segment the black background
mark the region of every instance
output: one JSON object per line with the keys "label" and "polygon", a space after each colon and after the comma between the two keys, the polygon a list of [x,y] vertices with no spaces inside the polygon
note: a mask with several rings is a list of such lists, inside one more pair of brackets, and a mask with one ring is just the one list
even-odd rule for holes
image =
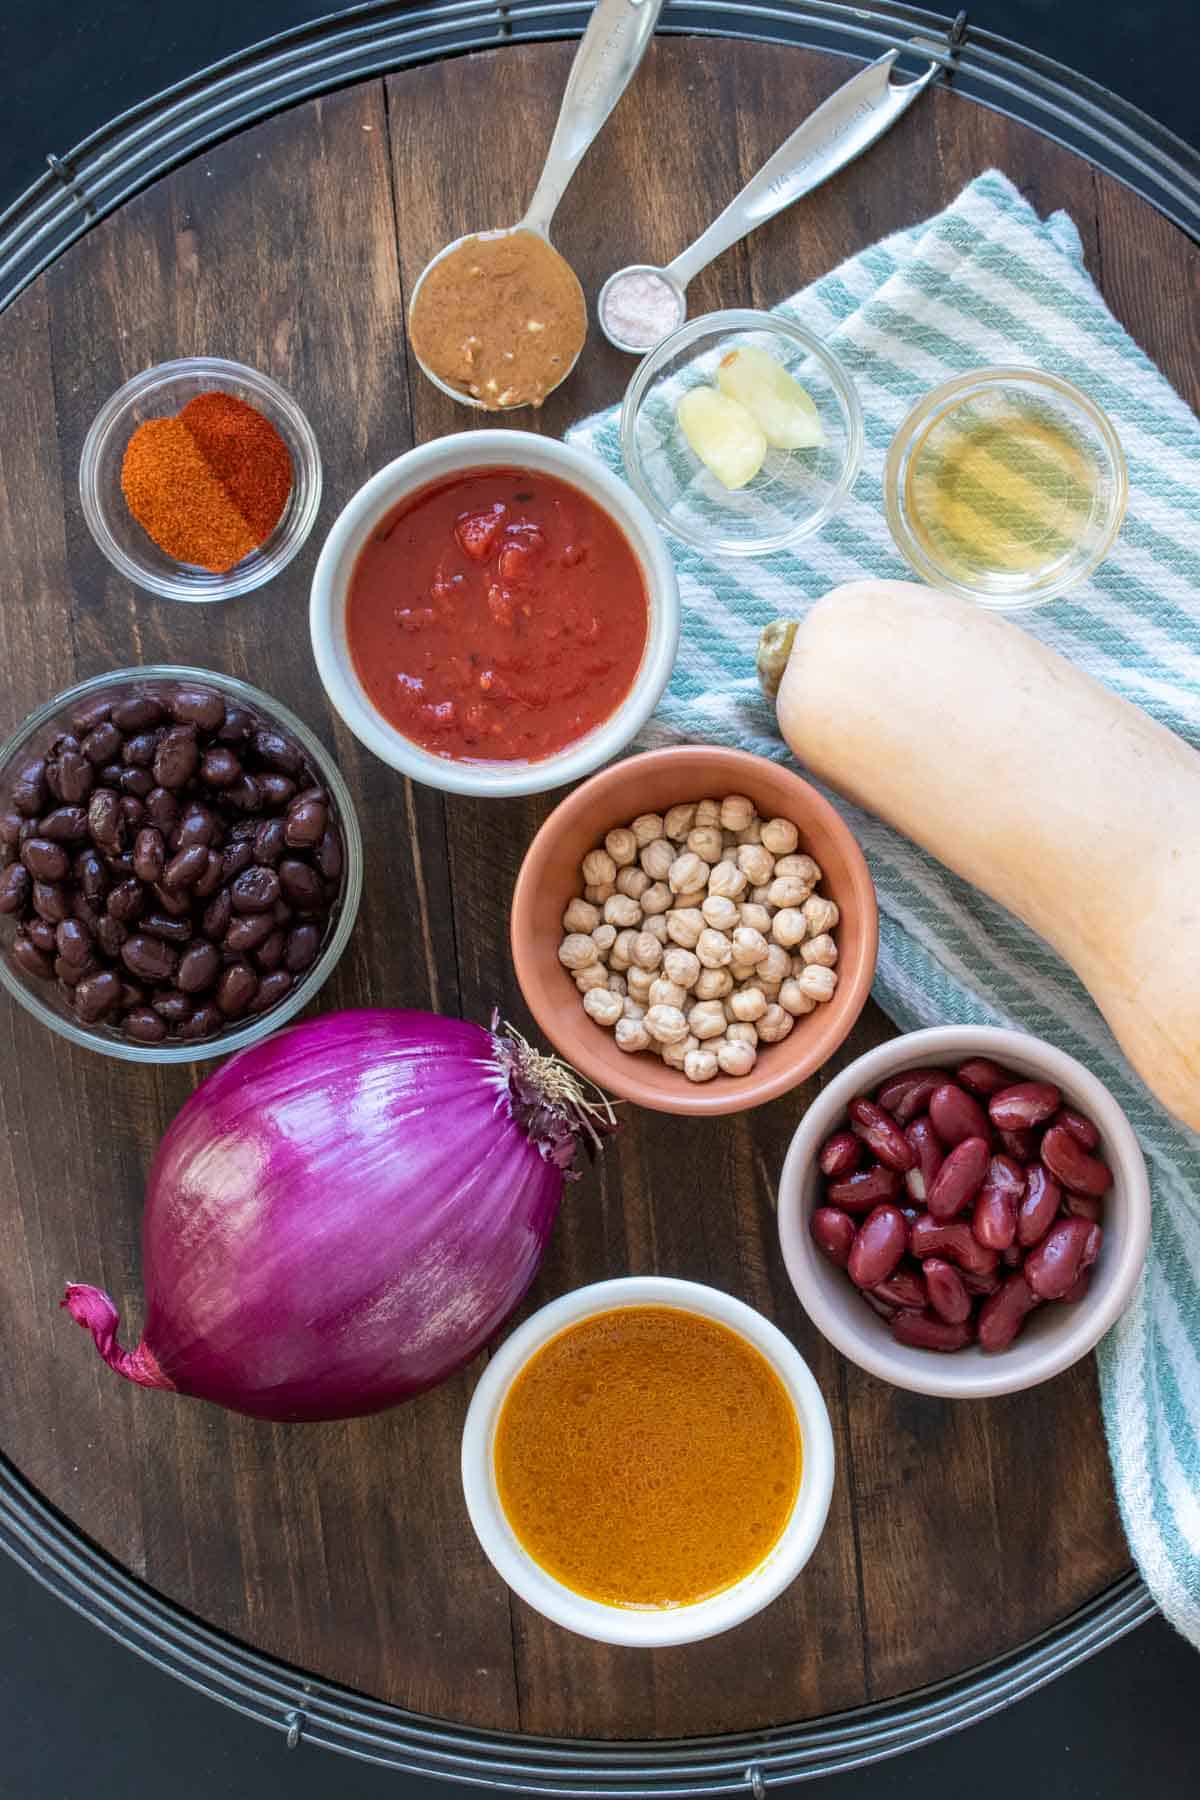
{"label": "black background", "polygon": [[[443,1788],[307,1748],[286,1752],[283,1738],[152,1670],[46,1593],[12,1562],[0,1554],[0,1795],[5,1800],[133,1800],[162,1795],[178,1800],[371,1800],[420,1791],[435,1796]],[[973,1800],[1171,1800],[1200,1794],[1200,1659],[1158,1620],[1020,1705],[952,1738],[878,1767],[809,1783],[802,1791],[816,1800],[869,1800],[968,1793]],[[301,0],[129,0],[35,6],[0,0],[0,211],[42,170],[47,152],[61,153],[125,108],[235,50],[328,10]],[[1195,0],[983,0],[969,10],[972,22],[1055,57],[1116,91],[1193,143],[1200,135],[1197,83],[1200,13]]]}

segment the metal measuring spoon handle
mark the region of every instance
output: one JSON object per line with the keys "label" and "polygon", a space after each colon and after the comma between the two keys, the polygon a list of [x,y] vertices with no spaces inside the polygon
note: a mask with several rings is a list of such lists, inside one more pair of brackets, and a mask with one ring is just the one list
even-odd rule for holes
{"label": "metal measuring spoon handle", "polygon": [[791,135],[699,238],[662,271],[682,292],[704,267],[758,226],[778,214],[861,154],[905,112],[936,74],[940,65],[932,62],[926,72],[902,84],[891,81],[891,70],[900,52],[893,49],[861,71],[823,102]]}
{"label": "metal measuring spoon handle", "polygon": [[665,0],[597,0],[571,68],[544,168],[521,225],[548,237],[551,220],[575,171],[639,67]]}

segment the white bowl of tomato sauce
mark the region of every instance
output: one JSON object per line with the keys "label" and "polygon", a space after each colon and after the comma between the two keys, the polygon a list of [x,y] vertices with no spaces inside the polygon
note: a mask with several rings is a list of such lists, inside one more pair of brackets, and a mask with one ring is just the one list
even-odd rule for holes
{"label": "white bowl of tomato sauce", "polygon": [[448,436],[406,452],[370,479],[348,502],[327,537],[313,576],[309,621],[318,672],[333,705],[354,734],[382,760],[416,780],[452,792],[498,797],[544,791],[579,780],[621,751],[644,725],[664,691],[678,649],[679,599],[674,567],[661,534],[643,503],[591,453],[527,431],[479,430]]}

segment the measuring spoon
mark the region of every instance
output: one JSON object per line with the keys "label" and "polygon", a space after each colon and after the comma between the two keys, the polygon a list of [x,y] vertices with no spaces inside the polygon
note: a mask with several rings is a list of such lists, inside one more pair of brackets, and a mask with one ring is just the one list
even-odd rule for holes
{"label": "measuring spoon", "polygon": [[[514,226],[483,233],[467,233],[447,245],[430,260],[417,279],[409,304],[410,334],[413,310],[430,270],[472,238],[483,235],[490,239],[529,231],[543,239],[578,289],[581,313],[587,318],[582,289],[572,268],[550,243],[549,232],[554,214],[575,171],[633,77],[649,43],[665,0],[597,0],[573,61],[544,168],[524,217]],[[513,410],[531,403],[523,400],[506,407],[485,408],[481,400],[446,382],[413,349],[420,367],[434,386],[463,404],[490,411]],[[586,338],[546,392],[551,391],[571,373]]]}
{"label": "measuring spoon", "polygon": [[[844,167],[883,134],[907,109],[938,72],[937,61],[916,78],[895,82],[890,74],[900,52],[893,49],[863,69],[823,102],[788,138],[701,236],[665,267],[634,263],[611,274],[601,288],[597,309],[602,331],[615,348],[641,355],[683,322],[687,314],[686,289],[695,276],[719,255]],[[611,319],[618,285],[635,276],[646,277],[642,295],[656,304],[654,317],[645,321],[654,335],[635,337],[629,326]]]}

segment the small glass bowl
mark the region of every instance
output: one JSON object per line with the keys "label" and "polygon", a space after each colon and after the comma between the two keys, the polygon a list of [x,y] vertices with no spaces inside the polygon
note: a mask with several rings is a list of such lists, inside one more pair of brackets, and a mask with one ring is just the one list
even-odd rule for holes
{"label": "small glass bowl", "polygon": [[[248,592],[270,580],[290,562],[308,537],[318,512],[322,488],[321,463],[315,436],[304,414],[286,391],[269,377],[241,364],[217,358],[197,357],[168,362],[144,371],[120,388],[102,407],[85,438],[80,465],[80,495],[85,519],[99,548],[118,571],[136,585],[165,598],[189,602],[223,601]],[[121,467],[133,431],[146,420],[176,414],[197,395],[215,390],[237,397],[263,414],[279,432],[292,458],[293,484],[281,518],[266,541],[223,575],[178,561],[161,551],[130,513],[121,489]]]}
{"label": "small glass bowl", "polygon": [[0,749],[0,804],[7,805],[13,768],[28,757],[45,751],[74,708],[84,701],[154,690],[157,683],[192,683],[217,690],[226,699],[248,707],[299,744],[333,801],[343,845],[342,890],[327,924],[325,941],[315,962],[279,1003],[251,1020],[203,1041],[138,1043],[105,1024],[82,1025],[52,982],[29,977],[12,964],[8,951],[11,921],[0,919],[0,984],[38,1020],[72,1043],[129,1062],[170,1064],[198,1062],[247,1048],[283,1025],[311,1001],[336,966],[353,928],[361,895],[363,872],[362,840],[350,792],[331,756],[309,728],[282,704],[240,680],[205,669],[172,665],[156,665],[113,671],[73,686],[35,710]]}
{"label": "small glass bowl", "polygon": [[1121,528],[1128,496],[1127,466],[1120,442],[1109,419],[1089,396],[1061,377],[1023,366],[992,366],[952,379],[929,392],[905,417],[889,450],[883,477],[886,518],[898,549],[923,581],[995,610],[1025,610],[1054,599],[1087,578],[1107,556]]}
{"label": "small glass bowl", "polygon": [[[778,316],[745,308],[712,313],[684,324],[655,347],[638,366],[625,393],[620,422],[621,447],[628,481],[659,523],[683,541],[707,553],[741,557],[764,556],[815,533],[842,502],[855,481],[863,454],[864,431],[861,407],[852,380],[835,354],[808,330]],[[815,404],[828,440],[822,450],[769,450],[761,471],[743,489],[727,490],[691,450],[676,422],[675,409],[681,394],[693,385],[714,384],[718,362],[731,348],[752,346],[765,350],[807,390]]]}

